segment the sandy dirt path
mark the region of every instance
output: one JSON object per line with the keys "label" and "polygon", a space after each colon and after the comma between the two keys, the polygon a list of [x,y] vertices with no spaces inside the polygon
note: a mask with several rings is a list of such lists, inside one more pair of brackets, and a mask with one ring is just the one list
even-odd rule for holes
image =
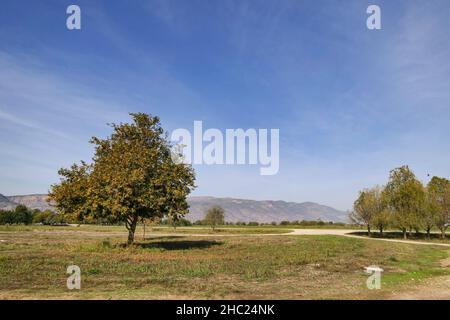
{"label": "sandy dirt path", "polygon": [[284,235],[337,235],[355,238],[362,239],[379,241],[383,241],[400,243],[422,245],[430,245],[435,246],[450,247],[450,244],[433,242],[416,241],[410,240],[392,239],[370,238],[351,234],[358,230],[344,229],[294,229],[291,233],[283,234]]}

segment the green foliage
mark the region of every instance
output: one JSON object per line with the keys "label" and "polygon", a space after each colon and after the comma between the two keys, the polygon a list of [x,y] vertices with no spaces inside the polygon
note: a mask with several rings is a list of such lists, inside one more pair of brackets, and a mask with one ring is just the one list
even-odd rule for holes
{"label": "green foliage", "polygon": [[428,207],[431,212],[434,219],[435,224],[441,232],[443,237],[445,237],[445,232],[447,228],[450,223],[450,183],[447,179],[434,176],[428,184],[427,187],[429,196],[428,197]]}
{"label": "green foliage", "polygon": [[188,220],[184,218],[180,218],[178,221],[178,225],[181,226],[192,226],[192,223]]}
{"label": "green foliage", "polygon": [[371,189],[365,189],[362,191],[360,191],[358,199],[354,203],[354,210],[349,216],[351,220],[355,223],[359,224],[363,224],[367,226],[368,234],[371,235],[371,226],[377,226],[380,230],[381,233],[386,226],[388,222],[388,211],[386,205],[385,197],[383,196],[382,187],[376,186]]}
{"label": "green foliage", "polygon": [[191,166],[183,163],[177,163],[172,160],[170,144],[158,118],[142,113],[132,113],[133,123],[129,124],[112,124],[113,132],[108,138],[104,139],[94,137],[90,140],[95,146],[95,153],[91,165],[83,162],[79,165],[74,164],[70,169],[62,169],[58,172],[61,176],[61,182],[51,187],[49,199],[54,201],[59,211],[65,215],[75,217],[79,220],[84,220],[88,218],[105,219],[124,223],[129,232],[128,243],[133,243],[137,222],[143,218],[160,218],[167,216],[176,219],[182,216],[188,212],[187,196],[194,188],[195,175]]}
{"label": "green foliage", "polygon": [[19,205],[13,210],[0,210],[0,224],[23,224],[27,225],[32,223],[35,212],[29,209],[24,205]]}
{"label": "green foliage", "polygon": [[52,186],[49,194],[48,201],[54,200],[59,213],[70,219],[81,221],[88,220],[93,217],[88,214],[93,213],[94,209],[88,206],[88,200],[89,178],[92,172],[93,166],[81,161],[81,165],[73,164],[70,169],[61,168],[58,173],[61,177],[60,183]]}
{"label": "green foliage", "polygon": [[67,223],[66,219],[61,215],[55,213],[49,210],[44,210],[46,211],[40,211],[36,213],[33,217],[33,223],[37,223],[45,225],[62,225]]}
{"label": "green foliage", "polygon": [[51,219],[53,218],[54,214],[50,211],[46,210],[46,211],[39,212],[34,215],[33,219],[33,223],[40,223],[46,225],[51,224]]}
{"label": "green foliage", "polygon": [[7,224],[13,224],[17,223],[15,221],[14,212],[10,210],[0,210],[0,224],[4,225]]}
{"label": "green foliage", "polygon": [[384,191],[384,195],[386,199],[388,206],[392,213],[392,221],[395,226],[402,230],[405,238],[406,238],[406,231],[416,228],[420,228],[420,218],[424,207],[425,199],[425,190],[421,182],[417,180],[413,172],[409,168],[408,166],[402,166],[391,171],[389,180]]}
{"label": "green foliage", "polygon": [[210,226],[214,230],[217,225],[223,225],[225,221],[224,220],[224,214],[225,212],[223,208],[219,206],[213,206],[207,210],[204,220],[205,224]]}
{"label": "green foliage", "polygon": [[[180,217],[169,217],[166,219],[164,219],[160,221],[160,224],[163,225],[167,225],[171,226],[175,228],[181,226],[181,227],[186,226],[190,226],[194,225],[188,220],[184,218]],[[197,225],[199,221],[196,221]]]}
{"label": "green foliage", "polygon": [[32,223],[33,219],[33,212],[30,210],[24,205],[19,205],[15,208],[14,212],[17,223],[23,223],[27,225]]}
{"label": "green foliage", "polygon": [[321,220],[303,220],[297,223],[299,224],[297,225],[302,226],[323,226],[327,224],[329,225],[333,225],[333,222],[329,222],[327,223]]}
{"label": "green foliage", "polygon": [[[327,225],[333,225],[334,223],[330,221],[331,222],[327,222],[320,220],[305,220],[297,221],[299,220],[290,221],[284,220],[279,223],[280,226],[296,226],[309,227],[316,226],[321,227]],[[278,224],[274,221],[269,224],[273,225],[277,225]],[[338,225],[344,225],[342,224],[335,224]]]}
{"label": "green foliage", "polygon": [[426,187],[415,176],[408,166],[402,166],[391,171],[388,183],[383,189],[377,186],[371,189],[365,189],[361,191],[358,198],[354,204],[354,210],[349,216],[355,223],[367,225],[370,235],[370,227],[375,226],[380,229],[380,234],[389,224],[403,231],[403,237],[407,238],[407,231],[415,230],[417,234],[422,230],[426,231],[429,238],[432,227],[436,226],[441,232],[443,238],[445,238],[445,233],[447,228],[450,223],[450,183],[446,178],[433,177]]}

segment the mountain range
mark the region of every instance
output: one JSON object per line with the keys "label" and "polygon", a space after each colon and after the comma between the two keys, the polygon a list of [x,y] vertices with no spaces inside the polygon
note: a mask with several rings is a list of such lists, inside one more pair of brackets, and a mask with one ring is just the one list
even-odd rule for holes
{"label": "mountain range", "polygon": [[[300,203],[283,201],[261,200],[253,200],[230,198],[221,198],[205,196],[195,196],[189,198],[190,211],[186,216],[187,220],[194,221],[203,219],[206,210],[213,205],[220,205],[225,211],[225,220],[231,222],[245,222],[254,221],[262,223],[279,222],[286,220],[290,221],[299,220],[317,220],[339,222],[347,222],[347,214],[343,211],[338,210],[331,207],[311,202],[304,202]],[[48,195],[42,194],[7,196],[0,194],[0,209],[13,209],[19,204],[25,205],[29,208],[43,210],[52,209],[51,205],[46,201]]]}

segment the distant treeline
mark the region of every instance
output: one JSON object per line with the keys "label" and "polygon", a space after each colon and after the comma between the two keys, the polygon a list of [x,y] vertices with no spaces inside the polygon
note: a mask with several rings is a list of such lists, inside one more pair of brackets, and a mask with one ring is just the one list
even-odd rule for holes
{"label": "distant treeline", "polygon": [[[345,226],[345,223],[338,223],[330,221],[314,220],[297,220],[289,221],[285,220],[280,222],[258,222],[254,221],[246,222],[241,221],[233,222],[225,222],[221,225],[226,226],[328,226],[326,225],[335,226]],[[202,226],[211,224],[205,220],[199,220],[192,222],[184,218],[180,218],[174,222],[169,219],[165,219],[160,222],[160,225],[183,226]]]}
{"label": "distant treeline", "polygon": [[[123,225],[120,223],[104,219],[103,220],[99,220],[71,221],[64,217],[49,210],[42,211],[37,209],[30,209],[23,205],[18,205],[14,210],[0,210],[0,225],[26,224],[61,225],[72,223],[94,224],[107,225]],[[295,220],[293,221],[282,221],[278,223],[274,221],[269,223],[255,222],[257,221],[244,222],[240,221],[236,222],[226,222],[222,225],[231,226],[278,226],[323,226],[327,225],[344,226],[344,223],[339,223],[327,222],[320,220]],[[207,221],[203,220],[199,220],[192,222],[184,218],[180,218],[175,221],[171,221],[170,219],[163,219],[157,224],[162,225],[178,226],[209,225]]]}
{"label": "distant treeline", "polygon": [[24,224],[27,225],[35,223],[50,225],[63,224],[67,222],[59,215],[49,210],[41,211],[37,209],[30,209],[23,205],[18,205],[15,209],[11,210],[0,210],[0,225]]}
{"label": "distant treeline", "polygon": [[32,224],[55,225],[66,225],[70,223],[97,224],[110,225],[119,224],[112,221],[106,219],[98,220],[100,219],[94,220],[94,219],[82,221],[75,221],[54,212],[50,210],[46,210],[42,211],[38,209],[31,209],[23,205],[18,205],[15,209],[9,210],[4,210],[0,209],[0,225],[6,225],[21,224],[28,225]]}

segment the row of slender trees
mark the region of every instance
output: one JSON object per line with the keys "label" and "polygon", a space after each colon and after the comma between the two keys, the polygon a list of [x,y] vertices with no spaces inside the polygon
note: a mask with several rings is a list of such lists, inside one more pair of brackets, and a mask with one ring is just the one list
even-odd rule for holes
{"label": "row of slender trees", "polygon": [[425,185],[417,179],[415,175],[407,165],[391,170],[388,183],[384,186],[378,186],[360,191],[359,196],[354,203],[354,209],[350,214],[350,218],[353,222],[366,225],[370,237],[372,228],[378,228],[381,234],[389,227],[401,230],[405,239],[413,232],[419,233],[424,230],[429,238],[433,228],[437,228],[440,232],[442,238],[445,238],[447,228],[450,224],[450,183],[448,179],[435,176]]}

